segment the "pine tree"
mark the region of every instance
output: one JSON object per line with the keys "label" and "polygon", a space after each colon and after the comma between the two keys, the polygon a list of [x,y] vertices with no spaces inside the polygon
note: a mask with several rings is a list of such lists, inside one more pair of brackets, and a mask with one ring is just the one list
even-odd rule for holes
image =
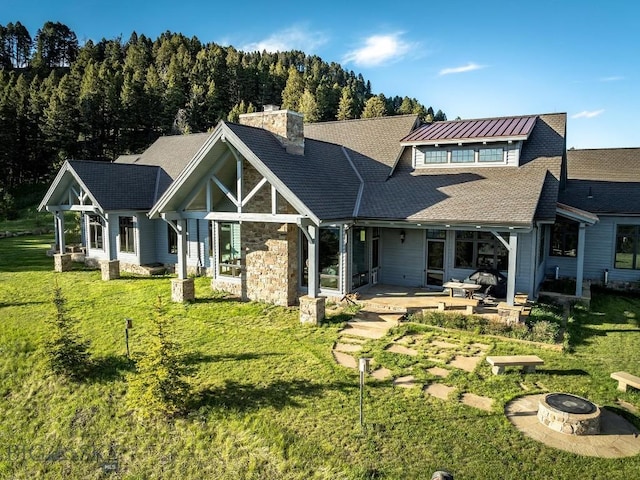
{"label": "pine tree", "polygon": [[308,89],[304,91],[304,92],[300,100],[298,108],[298,112],[303,114],[305,123],[313,123],[319,121],[319,117],[318,106],[314,97],[312,93]]}
{"label": "pine tree", "polygon": [[341,97],[339,103],[337,114],[336,116],[337,120],[349,120],[355,118],[354,100],[351,89],[348,87],[343,87]]}
{"label": "pine tree", "polygon": [[298,111],[301,98],[304,93],[304,81],[301,73],[293,66],[291,66],[288,71],[288,76],[285,88],[282,93],[282,108],[291,110]]}
{"label": "pine tree", "polygon": [[73,320],[69,318],[66,306],[66,300],[62,293],[62,289],[56,284],[52,300],[56,311],[54,317],[48,320],[49,327],[48,332],[50,336],[45,345],[50,367],[54,373],[72,379],[80,379],[87,373],[90,367],[90,357],[88,351],[89,343],[81,340],[75,330],[75,325]]}
{"label": "pine tree", "polygon": [[173,417],[184,412],[191,396],[191,388],[187,380],[192,373],[185,361],[185,356],[180,345],[173,340],[174,334],[172,321],[167,316],[166,310],[159,296],[151,320],[151,331],[143,353],[136,360],[136,373],[129,377],[126,398],[126,404],[142,418],[161,417]]}
{"label": "pine tree", "polygon": [[379,96],[373,96],[366,102],[364,110],[362,114],[362,118],[372,118],[386,116],[387,113],[386,109],[386,105],[384,99]]}

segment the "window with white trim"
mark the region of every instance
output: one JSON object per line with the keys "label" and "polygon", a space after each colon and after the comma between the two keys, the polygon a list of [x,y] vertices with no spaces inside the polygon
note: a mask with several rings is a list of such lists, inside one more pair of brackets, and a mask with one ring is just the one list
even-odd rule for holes
{"label": "window with white trim", "polygon": [[240,277],[241,269],[241,259],[240,224],[232,222],[220,222],[218,232],[218,243],[219,259],[218,271],[221,276]]}
{"label": "window with white trim", "polygon": [[119,240],[120,252],[135,253],[135,226],[133,217],[128,216],[126,217],[119,217]]}
{"label": "window with white trim", "polygon": [[504,158],[504,152],[503,148],[480,148],[479,153],[478,162],[502,162]]}
{"label": "window with white trim", "polygon": [[98,215],[88,215],[89,231],[89,248],[92,249],[104,250],[103,236],[104,234],[104,220]]}
{"label": "window with white trim", "polygon": [[445,150],[428,150],[423,153],[425,154],[424,159],[424,164],[443,164],[448,162],[448,152]]}
{"label": "window with white trim", "polygon": [[475,160],[475,154],[474,150],[470,149],[455,149],[457,150],[452,150],[451,155],[451,163],[473,163]]}

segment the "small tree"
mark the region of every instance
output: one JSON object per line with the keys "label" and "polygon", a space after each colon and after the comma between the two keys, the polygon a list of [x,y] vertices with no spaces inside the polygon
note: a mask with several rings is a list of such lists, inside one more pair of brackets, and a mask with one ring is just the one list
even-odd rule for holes
{"label": "small tree", "polygon": [[68,317],[66,306],[66,300],[62,293],[62,289],[56,284],[52,300],[56,310],[55,316],[49,320],[51,338],[45,343],[50,366],[54,373],[73,379],[77,379],[83,376],[88,370],[90,362],[90,357],[88,352],[89,342],[82,341],[76,332],[73,320]]}
{"label": "small tree", "polygon": [[190,384],[185,380],[191,374],[179,344],[170,339],[174,334],[159,296],[152,317],[152,331],[147,345],[144,352],[137,361],[137,372],[129,378],[129,387],[127,393],[127,405],[144,418],[160,416],[167,417],[175,416],[183,412],[188,401],[191,391]]}

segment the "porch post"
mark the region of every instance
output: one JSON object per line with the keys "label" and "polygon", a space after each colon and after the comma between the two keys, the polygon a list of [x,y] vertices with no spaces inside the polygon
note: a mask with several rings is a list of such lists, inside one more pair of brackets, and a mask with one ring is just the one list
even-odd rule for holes
{"label": "porch post", "polygon": [[318,271],[319,265],[319,252],[318,231],[318,227],[312,224],[307,226],[308,236],[308,296],[312,298],[317,298],[319,291],[319,287],[318,283],[319,277]]}
{"label": "porch post", "polygon": [[57,210],[56,215],[58,240],[59,250],[60,254],[64,254],[66,251],[65,236],[64,230],[65,231],[64,213]]}
{"label": "porch post", "polygon": [[186,254],[187,250],[186,237],[186,225],[187,221],[183,219],[177,221],[177,237],[178,235],[177,256],[178,262],[177,269],[178,279],[187,279],[187,265]]}
{"label": "porch post", "polygon": [[187,238],[186,234],[187,228],[187,219],[179,219],[176,226],[178,241],[178,250],[177,254],[178,260],[177,268],[178,279],[172,279],[172,301],[177,302],[191,301],[195,299],[194,280],[191,278],[187,278]]}
{"label": "porch post", "polygon": [[583,281],[584,255],[585,245],[585,223],[579,223],[578,240],[577,251],[576,288],[575,295],[578,297],[582,297]]}
{"label": "porch post", "polygon": [[516,264],[517,254],[518,234],[515,232],[510,232],[509,239],[508,273],[507,278],[507,296],[506,301],[507,305],[512,306],[514,305],[516,277]]}
{"label": "porch post", "polygon": [[316,325],[320,323],[325,316],[325,298],[319,296],[319,227],[314,224],[299,225],[308,241],[308,295],[299,298],[300,306],[300,322]]}

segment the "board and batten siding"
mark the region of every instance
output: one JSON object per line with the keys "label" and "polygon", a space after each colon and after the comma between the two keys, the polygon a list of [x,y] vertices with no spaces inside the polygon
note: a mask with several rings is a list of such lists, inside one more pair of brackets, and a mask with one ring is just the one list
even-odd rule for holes
{"label": "board and batten siding", "polygon": [[396,228],[392,229],[384,228],[380,231],[381,249],[381,258],[379,274],[379,283],[410,287],[419,287],[424,285],[424,271],[426,266],[425,257],[425,243],[426,235],[424,230],[405,229],[405,240],[403,244],[400,239],[400,232],[404,229]]}

